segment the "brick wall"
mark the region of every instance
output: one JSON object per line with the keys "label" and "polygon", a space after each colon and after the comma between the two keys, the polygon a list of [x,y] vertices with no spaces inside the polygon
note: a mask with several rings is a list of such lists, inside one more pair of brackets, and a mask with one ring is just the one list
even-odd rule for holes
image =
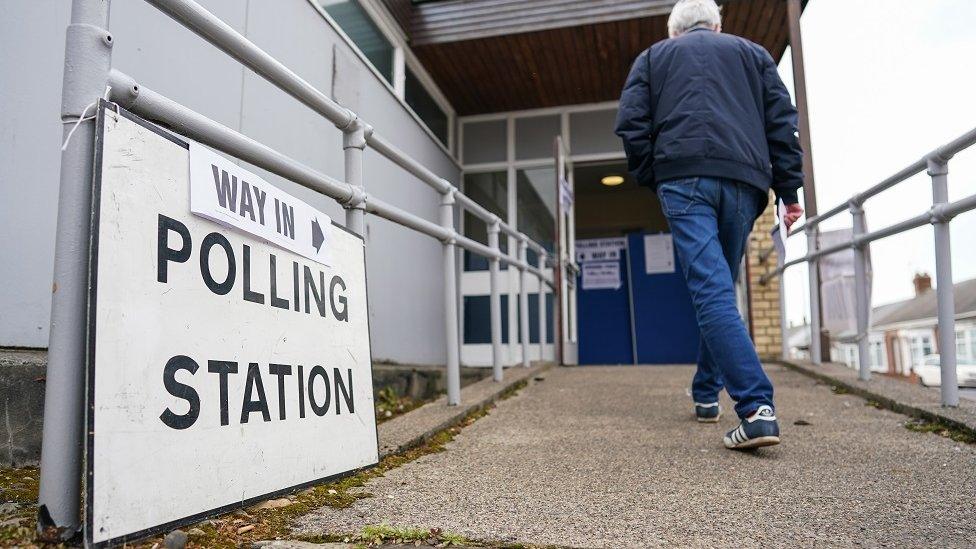
{"label": "brick wall", "polygon": [[749,244],[748,253],[748,262],[750,305],[753,331],[753,340],[760,357],[778,357],[781,352],[781,322],[779,304],[779,277],[772,279],[764,285],[760,285],[760,276],[776,268],[777,262],[777,255],[774,251],[764,262],[760,262],[760,252],[772,247],[772,239],[770,232],[775,223],[774,202],[771,194],[769,206],[756,222]]}

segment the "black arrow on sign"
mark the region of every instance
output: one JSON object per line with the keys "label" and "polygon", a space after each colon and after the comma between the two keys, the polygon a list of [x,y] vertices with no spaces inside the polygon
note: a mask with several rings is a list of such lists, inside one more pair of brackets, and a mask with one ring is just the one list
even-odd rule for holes
{"label": "black arrow on sign", "polygon": [[312,244],[318,253],[320,248],[324,241],[324,235],[322,229],[317,220],[318,219],[313,219],[312,224]]}

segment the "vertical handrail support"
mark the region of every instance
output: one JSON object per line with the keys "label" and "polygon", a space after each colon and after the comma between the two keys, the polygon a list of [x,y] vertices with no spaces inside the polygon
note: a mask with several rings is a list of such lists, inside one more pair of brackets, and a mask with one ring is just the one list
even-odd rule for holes
{"label": "vertical handrail support", "polygon": [[448,405],[460,405],[460,372],[457,281],[456,260],[456,250],[454,209],[456,201],[455,196],[455,191],[453,187],[441,195],[440,212],[440,224],[453,236],[443,241],[443,259],[444,281],[446,365],[446,374]]}
{"label": "vertical handrail support", "polygon": [[948,174],[948,158],[936,154],[929,156],[927,174],[932,178],[933,200],[933,214],[931,222],[933,227],[935,246],[936,272],[936,287],[938,307],[938,345],[940,358],[942,406],[957,407],[959,403],[955,338],[955,330],[954,291],[951,264],[951,245],[949,219],[940,213],[948,200],[947,178]]}
{"label": "vertical handrail support", "polygon": [[520,273],[519,282],[519,313],[520,335],[522,351],[522,366],[527,368],[530,367],[529,349],[529,325],[528,302],[528,257],[527,253],[528,249],[528,243],[526,235],[520,233],[518,244],[518,256],[522,265],[519,268]]}
{"label": "vertical handrail support", "polygon": [[[820,308],[820,300],[819,262],[817,258],[808,262],[810,319],[810,359],[815,364],[822,363]],[[817,226],[808,224],[804,229],[807,239],[808,254],[815,252],[818,248],[818,231]]]}
{"label": "vertical handrail support", "polygon": [[539,279],[538,302],[538,307],[539,313],[538,317],[539,329],[539,353],[540,361],[546,361],[545,348],[546,341],[548,337],[546,291],[545,273],[548,254],[544,251],[539,251],[538,258]]}
{"label": "vertical handrail support", "polygon": [[350,122],[343,126],[337,126],[343,133],[343,141],[345,176],[346,182],[353,188],[353,195],[343,205],[346,210],[345,224],[348,229],[365,238],[365,196],[364,163],[365,150],[368,138],[372,135],[373,128],[359,119],[355,114],[350,111]]}
{"label": "vertical handrail support", "polygon": [[870,318],[870,297],[868,291],[866,251],[867,245],[860,241],[866,230],[865,212],[862,204],[856,198],[849,201],[849,210],[852,216],[852,246],[854,254],[855,286],[855,307],[856,329],[855,339],[858,350],[859,367],[858,374],[859,379],[863,381],[869,381],[871,376],[869,353],[869,339],[868,335]]}
{"label": "vertical handrail support", "polygon": [[489,260],[490,304],[490,322],[492,354],[493,379],[497,382],[503,381],[502,345],[501,299],[500,292],[500,261],[499,257],[500,249],[499,243],[500,221],[495,215],[488,223],[487,232],[488,246],[496,253]]}
{"label": "vertical handrail support", "polygon": [[[113,38],[108,29],[110,1],[73,0],[70,21],[66,31],[61,113],[64,126],[61,157],[48,358],[46,381],[37,526],[39,534],[53,529],[61,540],[73,538],[82,527],[80,514],[84,428],[88,275],[95,126],[93,114],[99,98],[105,95],[111,65]],[[72,139],[67,140],[73,125],[76,129]]]}

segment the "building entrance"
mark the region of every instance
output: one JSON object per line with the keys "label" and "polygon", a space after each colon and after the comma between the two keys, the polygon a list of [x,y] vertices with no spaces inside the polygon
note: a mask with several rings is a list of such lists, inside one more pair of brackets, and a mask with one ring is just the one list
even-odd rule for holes
{"label": "building entrance", "polygon": [[624,162],[577,164],[574,169],[576,200],[576,258],[580,268],[577,290],[580,364],[646,364],[691,363],[697,360],[699,334],[690,298],[673,250],[669,229],[656,196],[650,189],[638,186],[627,172]]}

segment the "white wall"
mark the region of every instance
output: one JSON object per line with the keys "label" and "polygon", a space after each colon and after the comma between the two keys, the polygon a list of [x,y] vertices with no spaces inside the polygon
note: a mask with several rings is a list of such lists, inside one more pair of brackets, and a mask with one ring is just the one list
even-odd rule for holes
{"label": "white wall", "polygon": [[[59,168],[61,78],[63,67],[64,31],[71,10],[68,0],[3,0],[0,7],[0,169],[0,346],[43,347],[47,345]],[[344,176],[340,132],[332,125],[147,4],[136,0],[113,1],[110,29],[114,36],[113,65],[147,86],[340,180]],[[353,108],[382,134],[444,178],[456,183],[459,171],[451,159],[417,123],[390,90],[363,65],[337,33],[306,0],[204,0],[202,4],[325,93],[331,94],[335,78],[343,90],[356,89]],[[378,218],[367,218],[367,259],[373,357],[404,362],[437,364],[444,362],[441,247],[438,242]],[[438,193],[367,149],[366,186],[372,194],[429,220],[437,220]],[[342,221],[344,213],[334,202],[251,166],[275,183]]]}

